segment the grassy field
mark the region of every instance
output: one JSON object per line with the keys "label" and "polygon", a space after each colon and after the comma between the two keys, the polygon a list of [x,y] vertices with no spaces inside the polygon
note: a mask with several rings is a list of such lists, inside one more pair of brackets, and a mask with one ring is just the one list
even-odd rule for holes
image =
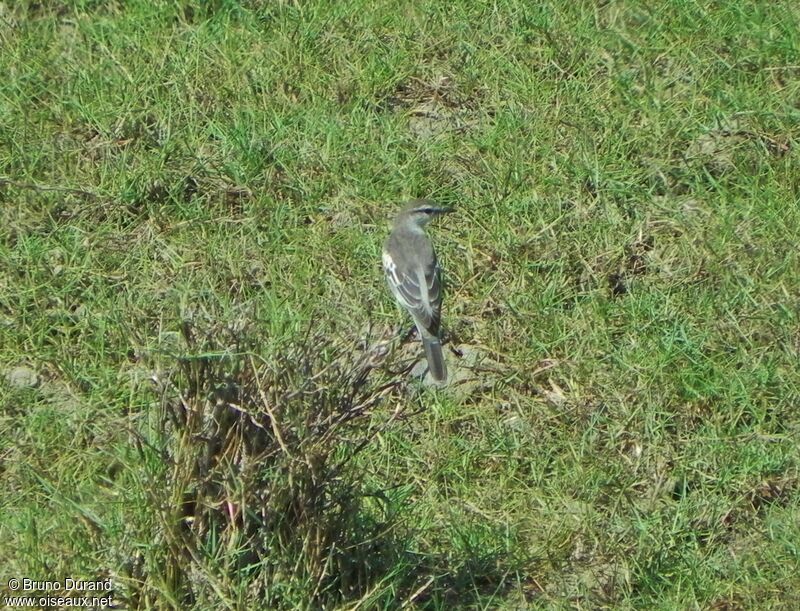
{"label": "grassy field", "polygon": [[[9,595],[8,579],[111,578],[117,603],[132,608],[743,609],[800,607],[800,255],[800,12],[795,1],[529,2],[304,2],[25,0],[0,4],[0,592]],[[380,250],[393,211],[410,197],[430,197],[458,208],[430,229],[447,275],[444,315],[452,385],[429,388],[408,371],[422,352],[418,341],[399,342],[410,322],[395,306],[380,274]]]}

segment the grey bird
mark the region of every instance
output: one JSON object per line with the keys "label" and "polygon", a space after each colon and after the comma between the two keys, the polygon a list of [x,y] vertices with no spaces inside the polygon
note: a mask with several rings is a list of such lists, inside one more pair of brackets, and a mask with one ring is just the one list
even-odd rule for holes
{"label": "grey bird", "polygon": [[441,344],[440,331],[442,292],[441,270],[432,244],[423,229],[436,216],[450,212],[452,208],[439,205],[430,200],[416,199],[407,203],[395,218],[392,230],[383,247],[383,267],[390,288],[396,300],[411,314],[422,341],[431,376],[437,382],[444,382],[448,376]]}

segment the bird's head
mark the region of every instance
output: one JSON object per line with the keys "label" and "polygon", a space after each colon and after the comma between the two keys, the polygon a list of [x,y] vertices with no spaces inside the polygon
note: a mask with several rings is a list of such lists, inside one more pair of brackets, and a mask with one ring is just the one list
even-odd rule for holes
{"label": "bird's head", "polygon": [[415,199],[406,203],[397,218],[396,223],[402,221],[409,222],[420,227],[424,227],[428,223],[434,218],[440,215],[452,212],[454,208],[447,206],[443,206],[431,200],[421,199]]}

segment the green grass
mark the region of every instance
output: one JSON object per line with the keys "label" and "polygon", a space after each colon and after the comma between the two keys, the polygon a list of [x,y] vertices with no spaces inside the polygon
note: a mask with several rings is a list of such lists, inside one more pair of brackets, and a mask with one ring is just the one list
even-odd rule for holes
{"label": "green grass", "polygon": [[[794,1],[535,3],[501,0],[492,3],[242,2],[50,1],[0,4],[0,374],[24,365],[38,373],[36,388],[0,384],[0,580],[113,576],[116,598],[132,607],[252,608],[255,600],[281,607],[438,608],[796,608],[800,601],[800,451],[799,199],[800,15]],[[345,346],[391,339],[403,321],[380,276],[380,249],[391,213],[404,198],[425,196],[456,205],[458,211],[431,229],[448,281],[444,320],[454,345],[484,362],[474,373],[453,353],[449,368],[476,380],[435,392],[399,372],[403,356],[420,352],[415,342],[371,371],[363,390],[384,400],[341,429],[323,451],[351,460],[327,482],[353,506],[330,527],[350,529],[321,577],[308,549],[265,529],[217,532],[210,508],[198,508],[193,530],[181,531],[186,492],[221,499],[195,471],[201,425],[184,433],[163,423],[179,392],[197,409],[230,376],[254,389],[248,358],[270,368],[309,331],[331,349],[314,354],[311,367],[321,368]],[[256,474],[235,463],[216,467],[230,497],[253,500],[262,486],[280,488],[290,467],[280,461]],[[205,339],[192,346],[180,331],[187,321]],[[302,403],[292,425],[303,453]],[[300,377],[268,378],[289,393]],[[186,531],[194,537],[194,556],[181,555]],[[287,490],[322,473],[309,466]],[[215,374],[191,368],[194,363],[215,363]],[[319,396],[337,397],[335,380]],[[228,345],[244,336],[246,349]]]}

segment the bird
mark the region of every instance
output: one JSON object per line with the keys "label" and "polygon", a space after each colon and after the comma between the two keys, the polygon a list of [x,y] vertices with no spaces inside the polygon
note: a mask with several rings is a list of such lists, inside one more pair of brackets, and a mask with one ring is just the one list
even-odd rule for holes
{"label": "bird", "polygon": [[447,369],[442,350],[440,331],[443,290],[440,267],[432,244],[423,228],[434,218],[453,211],[451,207],[440,205],[429,199],[415,199],[406,203],[394,219],[391,231],[383,246],[382,255],[383,268],[390,289],[397,302],[411,314],[422,342],[431,376],[438,384],[447,380]]}

